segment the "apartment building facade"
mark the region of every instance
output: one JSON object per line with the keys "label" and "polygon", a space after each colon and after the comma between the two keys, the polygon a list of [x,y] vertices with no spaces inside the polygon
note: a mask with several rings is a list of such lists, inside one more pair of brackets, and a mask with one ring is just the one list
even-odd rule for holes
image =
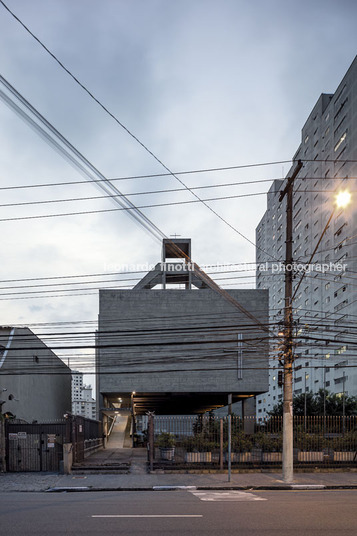
{"label": "apartment building facade", "polygon": [[96,419],[96,402],[92,396],[92,389],[91,385],[85,385],[83,379],[83,373],[78,371],[72,371],[72,411],[73,415],[80,415],[87,418],[92,419]]}
{"label": "apartment building facade", "polygon": [[[334,94],[322,94],[318,100],[302,129],[301,143],[294,157],[294,164],[288,174],[290,176],[298,160],[302,160],[303,166],[294,182],[293,207],[293,256],[294,292],[293,308],[295,351],[294,374],[294,393],[298,394],[317,391],[324,388],[341,396],[357,394],[356,344],[357,296],[357,202],[357,57],[351,66]],[[257,397],[257,418],[262,419],[283,399],[282,387],[278,385],[279,359],[282,352],[282,341],[277,334],[283,329],[284,307],[284,271],[286,228],[286,203],[278,201],[285,181],[277,180],[272,184],[267,196],[267,209],[256,230],[257,289],[269,289],[270,324],[276,336],[272,338],[269,380],[269,391]],[[344,209],[336,207],[335,198],[339,191],[349,191],[352,196],[350,204]],[[316,253],[311,257],[317,245]]]}

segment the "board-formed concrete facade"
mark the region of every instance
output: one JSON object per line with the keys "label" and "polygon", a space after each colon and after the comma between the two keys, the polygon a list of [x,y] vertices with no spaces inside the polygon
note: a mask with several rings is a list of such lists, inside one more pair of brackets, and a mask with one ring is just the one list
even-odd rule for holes
{"label": "board-formed concrete facade", "polygon": [[[126,401],[135,398],[135,412],[140,413],[152,408],[158,413],[180,413],[202,411],[227,404],[227,393],[233,393],[233,400],[252,396],[265,391],[268,385],[268,335],[258,324],[222,296],[209,288],[195,289],[165,289],[151,290],[143,288],[130,290],[100,290],[99,325],[97,340],[97,377],[99,408],[116,406],[119,399]],[[228,290],[231,296],[265,326],[268,318],[268,292],[264,290]]]}

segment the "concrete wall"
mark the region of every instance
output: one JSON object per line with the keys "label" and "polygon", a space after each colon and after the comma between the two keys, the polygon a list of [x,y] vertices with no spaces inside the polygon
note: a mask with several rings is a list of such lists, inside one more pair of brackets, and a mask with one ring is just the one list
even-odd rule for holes
{"label": "concrete wall", "polygon": [[[4,359],[0,357],[0,391],[6,387],[6,392],[0,392],[0,399],[5,401],[3,412],[12,412],[17,418],[31,422],[35,420],[40,421],[61,419],[65,413],[71,411],[71,371],[40,339],[27,328],[14,328],[13,337],[10,345],[9,341],[12,332],[12,328],[0,328],[0,345],[4,347],[9,345]],[[15,400],[8,400],[9,395],[13,395]]]}
{"label": "concrete wall", "polygon": [[[221,296],[209,289],[199,290],[100,290],[99,332],[98,341],[100,348],[97,353],[98,384],[100,393],[125,392],[211,392],[256,393],[266,391],[268,384],[268,353],[267,334],[257,328],[256,324]],[[246,290],[229,290],[230,294],[245,308],[255,315],[263,323],[267,323],[268,313],[268,291]],[[243,333],[243,379],[237,378],[237,359],[238,333]]]}

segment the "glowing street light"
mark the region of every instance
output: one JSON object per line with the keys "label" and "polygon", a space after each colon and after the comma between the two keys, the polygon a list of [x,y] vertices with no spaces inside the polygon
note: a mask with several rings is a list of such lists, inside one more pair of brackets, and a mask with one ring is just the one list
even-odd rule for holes
{"label": "glowing street light", "polygon": [[351,199],[351,193],[346,190],[342,191],[340,191],[336,196],[336,202],[337,208],[344,208],[350,203]]}

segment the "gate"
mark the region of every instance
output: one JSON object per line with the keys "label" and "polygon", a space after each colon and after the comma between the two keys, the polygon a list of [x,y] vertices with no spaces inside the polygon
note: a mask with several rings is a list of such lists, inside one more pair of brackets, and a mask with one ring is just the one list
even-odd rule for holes
{"label": "gate", "polygon": [[58,472],[60,468],[60,463],[63,459],[63,444],[66,440],[67,434],[66,420],[65,422],[38,424],[18,424],[6,422],[6,433],[7,471],[12,472],[37,471]]}

